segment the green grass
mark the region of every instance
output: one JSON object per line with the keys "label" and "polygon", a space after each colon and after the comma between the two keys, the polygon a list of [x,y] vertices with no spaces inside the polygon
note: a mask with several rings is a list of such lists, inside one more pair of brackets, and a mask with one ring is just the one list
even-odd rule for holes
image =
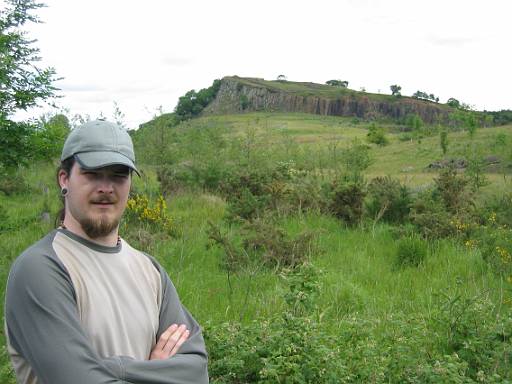
{"label": "green grass", "polygon": [[[470,251],[448,240],[431,243],[425,262],[418,267],[397,268],[395,261],[396,242],[392,234],[392,228],[383,224],[349,230],[332,217],[310,213],[281,218],[280,226],[289,234],[297,234],[306,229],[316,232],[319,251],[312,255],[312,262],[322,269],[321,292],[318,303],[326,326],[333,333],[341,332],[340,320],[350,317],[382,321],[383,328],[393,315],[399,313],[430,320],[439,294],[453,295],[462,289],[467,297],[483,295],[489,298],[501,312],[511,311],[503,281],[491,273],[478,252]],[[237,115],[204,117],[183,123],[165,135],[176,143],[158,143],[157,132],[149,130],[135,140],[138,152],[142,158],[151,160],[159,154],[157,144],[168,150],[174,164],[201,161],[208,163],[236,163],[248,157],[250,166],[293,159],[300,166],[316,168],[326,174],[340,166],[337,162],[337,151],[356,139],[364,140],[369,125],[365,123],[354,124],[353,119],[299,114],[252,113]],[[226,231],[237,232],[223,220],[226,208],[225,200],[215,195],[200,191],[185,191],[167,196],[169,211],[179,232],[179,236],[152,243],[149,250],[168,271],[176,286],[183,302],[201,323],[233,321],[249,322],[259,318],[270,318],[284,310],[282,295],[285,288],[279,274],[273,270],[258,269],[229,274],[221,267],[222,250],[209,246],[206,222],[211,221]],[[59,208],[59,197],[55,181],[55,164],[38,164],[23,172],[30,187],[29,191],[11,196],[0,195],[0,205],[5,208],[8,217],[0,232],[0,265],[1,295],[3,300],[6,279],[11,263],[23,250],[50,230],[52,225],[41,221],[40,217],[46,198],[54,214]],[[423,138],[420,142],[399,142],[395,126],[386,126],[391,143],[386,147],[370,146],[374,162],[366,172],[366,176],[391,175],[407,182],[411,187],[429,184],[438,173],[425,170],[429,163],[443,158],[437,136]],[[478,129],[475,139],[471,140],[465,132],[450,132],[448,157],[461,157],[470,146],[477,145],[492,154],[497,150],[493,145],[499,132],[511,136],[512,126]],[[159,188],[153,164],[139,164],[144,178],[135,178],[133,188],[154,198],[159,194]],[[511,189],[510,175],[503,176],[498,173],[487,173],[490,184],[481,190],[481,199]],[[49,187],[48,198],[41,192]],[[8,364],[4,355],[1,365]]]}

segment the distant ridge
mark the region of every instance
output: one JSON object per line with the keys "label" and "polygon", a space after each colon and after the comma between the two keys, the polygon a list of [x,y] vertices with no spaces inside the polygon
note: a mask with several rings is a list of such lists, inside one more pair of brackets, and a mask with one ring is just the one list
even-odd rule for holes
{"label": "distant ridge", "polygon": [[322,115],[341,116],[351,116],[366,120],[381,119],[389,119],[395,121],[402,120],[411,114],[416,114],[426,123],[431,124],[449,122],[451,113],[456,110],[447,105],[404,96],[395,96],[355,91],[351,89],[307,82],[278,81],[269,81],[257,78],[243,78],[235,76],[231,76],[222,78],[220,88],[214,100],[203,110],[202,115],[217,114],[227,114],[258,111],[277,112],[298,112]]}

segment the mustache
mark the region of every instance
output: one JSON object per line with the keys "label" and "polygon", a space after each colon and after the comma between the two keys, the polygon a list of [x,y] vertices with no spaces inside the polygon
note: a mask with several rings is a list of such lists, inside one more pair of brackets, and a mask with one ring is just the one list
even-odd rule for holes
{"label": "mustache", "polygon": [[109,203],[114,204],[118,202],[118,199],[114,197],[108,196],[104,196],[94,199],[93,198],[90,202],[94,204],[95,203]]}

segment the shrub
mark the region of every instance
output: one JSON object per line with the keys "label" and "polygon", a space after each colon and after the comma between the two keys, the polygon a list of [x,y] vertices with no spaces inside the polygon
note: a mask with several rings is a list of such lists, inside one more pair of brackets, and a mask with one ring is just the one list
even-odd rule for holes
{"label": "shrub", "polygon": [[369,143],[373,143],[379,145],[379,146],[383,146],[388,145],[389,141],[386,136],[383,128],[379,127],[376,126],[375,123],[372,123],[369,128],[369,132],[367,134],[366,139]]}
{"label": "shrub", "polygon": [[480,227],[474,234],[472,241],[477,245],[481,252],[483,258],[490,266],[495,273],[502,276],[507,279],[509,283],[512,283],[512,229],[505,225],[500,225],[497,223],[496,214],[491,214],[486,225]]}
{"label": "shrub", "polygon": [[512,229],[512,192],[507,192],[502,194],[495,196],[490,197],[485,200],[485,205],[480,209],[479,214],[482,223],[487,223],[491,217],[493,222],[500,226],[506,226]]}
{"label": "shrub", "polygon": [[199,188],[213,192],[217,192],[221,186],[231,175],[231,171],[229,167],[224,164],[217,162],[201,162],[185,162],[174,165],[160,166],[157,170],[157,178],[161,185],[162,193],[169,194],[187,188]]}
{"label": "shrub", "polygon": [[447,210],[454,214],[466,209],[471,206],[473,202],[472,195],[467,188],[468,181],[453,168],[449,167],[442,170],[437,178],[435,179],[436,189],[442,199]]}
{"label": "shrub", "polygon": [[356,182],[334,181],[329,188],[329,201],[328,212],[337,218],[342,220],[349,225],[357,225],[361,220],[363,212],[363,205],[365,194],[364,188],[362,184]]}
{"label": "shrub", "polygon": [[396,264],[400,266],[418,266],[423,263],[427,256],[428,250],[427,243],[423,239],[418,236],[412,236],[403,238],[398,241],[396,255]]}
{"label": "shrub", "polygon": [[411,198],[409,191],[405,185],[401,185],[399,181],[388,176],[386,177],[377,177],[371,180],[368,186],[368,194],[365,206],[367,214],[372,218],[376,220],[381,218],[385,221],[395,223],[402,223],[408,216],[410,210]]}
{"label": "shrub", "polygon": [[167,234],[172,234],[175,229],[172,220],[167,211],[167,206],[164,198],[161,195],[154,203],[150,203],[149,198],[144,195],[134,195],[128,199],[124,217],[125,219],[125,227],[131,224],[150,230],[163,232]]}
{"label": "shrub", "polygon": [[409,216],[410,220],[415,227],[417,232],[427,239],[435,239],[447,237],[456,234],[456,229],[453,223],[452,215],[447,211],[439,196],[431,191],[426,191],[419,194],[412,204]]}
{"label": "shrub", "polygon": [[231,222],[239,222],[245,220],[252,220],[263,215],[268,205],[270,199],[269,195],[264,194],[262,195],[254,195],[248,187],[244,187],[239,191],[237,195],[228,197],[228,205],[226,211],[226,218]]}

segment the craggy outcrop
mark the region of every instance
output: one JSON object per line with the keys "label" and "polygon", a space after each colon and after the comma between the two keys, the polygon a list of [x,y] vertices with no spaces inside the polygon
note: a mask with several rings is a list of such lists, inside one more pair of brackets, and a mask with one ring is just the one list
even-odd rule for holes
{"label": "craggy outcrop", "polygon": [[204,109],[203,114],[226,114],[256,111],[281,112],[297,112],[323,115],[344,116],[352,116],[367,120],[385,118],[400,121],[410,114],[416,114],[426,123],[431,124],[441,122],[447,122],[452,109],[448,106],[418,99],[360,92],[349,89],[311,83],[281,82],[250,78],[241,78],[236,77],[226,77],[221,80],[221,86],[215,99]]}

